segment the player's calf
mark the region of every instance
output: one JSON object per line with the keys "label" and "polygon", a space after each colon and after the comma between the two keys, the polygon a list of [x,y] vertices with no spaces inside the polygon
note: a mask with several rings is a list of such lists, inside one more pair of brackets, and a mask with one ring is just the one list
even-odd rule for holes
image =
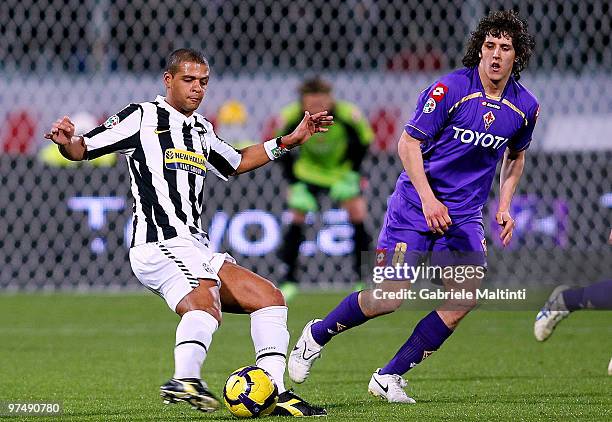
{"label": "player's calf", "polygon": [[378,371],[378,375],[397,375],[401,376],[416,366],[440,348],[445,341],[452,335],[453,331],[444,321],[441,317],[438,311],[432,311],[418,322],[411,335],[394,356],[383,368]]}
{"label": "player's calf", "polygon": [[478,278],[467,278],[460,281],[452,279],[443,279],[443,283],[446,291],[463,292],[444,301],[437,309],[438,314],[447,327],[451,329],[455,329],[462,319],[472,310],[478,305],[477,295],[476,293],[481,284],[482,280]]}
{"label": "player's calf", "polygon": [[204,279],[199,279],[199,286],[194,289],[180,300],[175,309],[175,311],[179,316],[183,316],[186,313],[192,311],[203,311],[213,316],[220,324],[222,319],[219,289],[216,280]]}
{"label": "player's calf", "polygon": [[410,281],[405,281],[387,280],[382,283],[376,285],[371,289],[364,290],[360,292],[359,301],[360,306],[363,312],[368,318],[372,318],[394,312],[404,303],[401,293],[411,288],[412,284]]}
{"label": "player's calf", "polygon": [[285,391],[283,377],[286,366],[286,357],[289,340],[289,333],[287,329],[287,309],[282,293],[268,280],[244,268],[229,262],[225,262],[219,273],[222,283],[220,292],[223,311],[250,314],[251,322],[251,335],[255,350],[255,361],[257,365],[267,371],[275,381],[280,393]]}

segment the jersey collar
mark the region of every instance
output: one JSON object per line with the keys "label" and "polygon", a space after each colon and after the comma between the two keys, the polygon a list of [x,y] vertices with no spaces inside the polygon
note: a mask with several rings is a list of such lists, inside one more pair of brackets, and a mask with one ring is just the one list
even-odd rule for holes
{"label": "jersey collar", "polygon": [[472,79],[478,88],[482,93],[482,97],[488,99],[496,101],[501,102],[501,100],[505,98],[508,92],[509,87],[514,81],[513,75],[510,76],[504,88],[500,97],[488,96],[485,92],[485,90],[479,75],[478,66],[472,68]]}
{"label": "jersey collar", "polygon": [[171,115],[179,119],[184,122],[188,125],[193,126],[196,121],[194,112],[190,117],[186,117],[184,114],[177,110],[169,104],[166,100],[164,96],[158,95],[155,100],[159,105],[161,107],[168,111]]}

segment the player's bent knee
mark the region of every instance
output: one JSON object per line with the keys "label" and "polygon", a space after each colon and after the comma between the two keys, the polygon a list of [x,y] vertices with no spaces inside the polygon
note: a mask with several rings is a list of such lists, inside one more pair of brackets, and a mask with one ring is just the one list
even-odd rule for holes
{"label": "player's bent knee", "polygon": [[286,302],[284,297],[281,291],[275,287],[271,287],[273,288],[268,288],[256,291],[257,297],[252,301],[252,305],[244,307],[244,309],[247,313],[251,313],[260,309],[273,306],[286,306]]}
{"label": "player's bent knee", "polygon": [[284,297],[281,291],[277,288],[270,282],[270,284],[264,289],[258,289],[257,293],[259,297],[257,309],[259,309],[271,306],[286,306],[286,302]]}
{"label": "player's bent knee", "polygon": [[474,293],[471,298],[467,298],[456,302],[457,303],[453,303],[453,307],[459,312],[463,313],[463,317],[464,316],[472,310],[478,305],[478,301],[476,298],[476,294]]}
{"label": "player's bent knee", "polygon": [[461,301],[449,301],[444,303],[440,308],[442,310],[449,311],[459,319],[463,318],[465,316],[474,309],[475,309],[478,303],[476,300],[463,300]]}
{"label": "player's bent knee", "polygon": [[225,262],[219,273],[222,283],[220,292],[221,296],[221,301],[224,311],[242,313],[250,313],[263,308],[271,306],[286,306],[284,297],[279,289],[270,281],[233,263]]}
{"label": "player's bent knee", "polygon": [[440,317],[447,326],[452,329],[455,329],[461,321],[470,311],[466,309],[464,310],[456,310],[458,309],[450,310],[444,310],[443,308],[437,310]]}
{"label": "player's bent knee", "polygon": [[206,312],[212,316],[216,319],[220,326],[222,322],[222,314],[221,310],[220,305],[204,306],[199,305],[196,303],[190,302],[184,303],[182,302],[177,305],[176,312],[181,317],[186,313],[191,311],[200,310]]}
{"label": "player's bent knee", "polygon": [[478,303],[479,302],[475,299],[471,299],[473,300],[470,300],[465,304],[466,308],[466,314],[470,312],[472,310],[477,307]]}
{"label": "player's bent knee", "polygon": [[395,311],[401,307],[403,300],[401,299],[387,299],[385,300],[379,300],[375,302],[379,313],[382,314],[386,314],[391,313]]}
{"label": "player's bent knee", "polygon": [[222,320],[222,315],[219,291],[216,280],[200,279],[200,285],[194,289],[180,300],[175,310],[179,317],[190,311],[199,310],[207,312],[211,315],[221,324]]}
{"label": "player's bent knee", "polygon": [[269,306],[286,306],[286,302],[284,296],[281,291],[281,290],[275,287],[272,292],[271,295],[270,299],[272,304]]}
{"label": "player's bent knee", "polygon": [[365,315],[369,317],[373,317],[392,313],[401,307],[404,299],[394,298],[389,298],[382,295],[383,291],[365,290],[360,293],[360,305]]}

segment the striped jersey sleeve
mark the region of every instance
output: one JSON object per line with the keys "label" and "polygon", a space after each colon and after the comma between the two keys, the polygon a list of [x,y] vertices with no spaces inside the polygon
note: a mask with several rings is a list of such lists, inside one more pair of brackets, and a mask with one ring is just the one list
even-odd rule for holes
{"label": "striped jersey sleeve", "polygon": [[217,135],[213,132],[210,138],[210,150],[207,162],[207,167],[222,179],[227,181],[229,176],[235,173],[236,169],[239,167],[242,157],[240,152],[226,142],[216,136]]}
{"label": "striped jersey sleeve", "polygon": [[131,156],[139,144],[141,123],[143,114],[142,106],[138,104],[130,104],[118,113],[110,117],[101,125],[83,135],[87,149],[86,158],[90,160],[114,152],[118,152],[126,155]]}

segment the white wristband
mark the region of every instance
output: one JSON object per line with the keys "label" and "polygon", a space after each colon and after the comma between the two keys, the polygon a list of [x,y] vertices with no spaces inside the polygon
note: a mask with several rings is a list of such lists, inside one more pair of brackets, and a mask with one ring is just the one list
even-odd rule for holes
{"label": "white wristband", "polygon": [[270,160],[274,160],[280,157],[290,150],[282,143],[282,137],[277,137],[279,138],[272,139],[264,142],[264,149]]}

